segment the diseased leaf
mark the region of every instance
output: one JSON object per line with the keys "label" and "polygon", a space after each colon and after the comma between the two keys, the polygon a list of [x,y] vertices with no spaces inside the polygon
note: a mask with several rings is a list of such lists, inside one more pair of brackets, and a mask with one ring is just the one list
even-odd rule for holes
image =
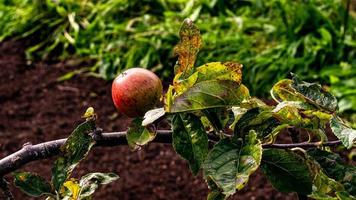
{"label": "diseased leaf", "polygon": [[279,102],[285,101],[289,101],[300,102],[308,103],[326,111],[330,113],[336,112],[337,108],[337,99],[330,93],[326,91],[318,84],[314,83],[310,83],[302,81],[295,75],[293,75],[293,80],[285,79],[278,82],[274,85],[271,91],[271,94],[274,99]]}
{"label": "diseased leaf", "polygon": [[141,118],[137,118],[132,121],[130,126],[127,132],[126,137],[128,144],[131,150],[136,150],[142,146],[153,140],[156,136],[156,132],[154,130],[150,130],[142,125],[143,122]]}
{"label": "diseased leaf", "polygon": [[225,81],[213,80],[211,81],[206,81],[198,83],[181,95],[176,97],[169,108],[170,108],[169,112],[175,113],[176,112],[181,112],[221,107],[232,106],[236,106],[240,104],[244,100],[250,98],[248,90],[245,86],[241,85],[239,86],[236,82],[230,81]]}
{"label": "diseased leaf", "polygon": [[193,72],[196,59],[198,53],[201,47],[202,43],[200,32],[198,27],[194,24],[192,20],[188,19],[185,19],[180,29],[179,35],[180,37],[180,42],[174,49],[174,54],[179,56],[178,57],[178,62],[176,67],[175,68],[175,74],[182,73],[181,79],[182,78],[183,79],[189,76]]}
{"label": "diseased leaf", "polygon": [[275,117],[282,123],[289,124],[298,127],[310,129],[320,129],[318,128],[324,129],[326,125],[329,121],[332,116],[331,114],[327,113],[317,110],[309,104],[301,102],[291,101],[285,101],[278,104],[273,111],[273,116]]}
{"label": "diseased leaf", "polygon": [[223,80],[221,81],[228,80],[233,81],[241,85],[242,75],[242,65],[238,63],[230,62],[212,62],[203,65],[197,68],[193,74],[187,78],[182,80],[181,77],[182,74],[177,74],[173,80],[173,84],[175,91],[176,95],[180,95],[193,86],[197,83],[205,81],[214,80]]}
{"label": "diseased leaf", "polygon": [[26,172],[14,172],[14,185],[22,190],[22,191],[31,196],[37,197],[43,195],[49,194],[53,194],[52,191],[51,185],[42,177],[38,175],[32,173]]}
{"label": "diseased leaf", "polygon": [[206,133],[204,127],[199,118],[192,114],[186,113],[174,114],[172,118],[172,124],[173,136],[172,134],[173,141],[172,143],[175,150],[178,154],[188,161],[191,170],[193,174],[197,174],[201,167],[201,166],[205,159],[208,152],[208,138]]}
{"label": "diseased leaf", "polygon": [[85,158],[91,148],[95,143],[94,139],[88,134],[93,132],[96,128],[95,123],[95,118],[91,118],[79,125],[72,133],[68,138],[65,143],[60,149],[61,153],[60,157],[55,161],[55,165],[52,169],[52,182],[56,190],[59,191],[62,185],[67,179],[70,175],[73,170],[81,160]]}
{"label": "diseased leaf", "polygon": [[296,101],[305,102],[305,101],[291,86],[291,85],[293,82],[292,80],[288,79],[284,79],[279,81],[272,87],[272,88],[270,92],[272,97],[278,102],[287,101]]}
{"label": "diseased leaf", "polygon": [[[250,175],[257,169],[260,164],[261,159],[262,155],[262,147],[261,142],[257,138],[255,131],[251,131],[244,140],[235,138],[226,138],[219,141],[213,148],[209,153],[205,162],[204,163],[204,176],[206,180],[210,180],[215,183],[216,187],[220,189],[223,195],[227,197],[233,194],[238,190],[242,189],[248,181]],[[220,191],[215,189],[214,189],[214,191]]]}
{"label": "diseased leaf", "polygon": [[311,174],[307,165],[303,158],[296,154],[290,151],[279,149],[267,149],[263,151],[261,168],[263,172],[271,183],[278,191],[283,192],[296,192],[299,194],[310,194],[312,191],[312,181]]}
{"label": "diseased leaf", "polygon": [[292,74],[293,76],[292,81],[293,81],[291,85],[293,89],[297,90],[296,91],[304,96],[308,102],[331,112],[335,112],[337,110],[338,106],[336,97],[335,97],[330,93],[326,91],[322,88],[320,84],[314,83],[310,83],[300,80],[298,76],[294,74]]}
{"label": "diseased leaf", "polygon": [[355,144],[356,136],[356,130],[353,129],[346,126],[341,120],[336,117],[332,117],[330,121],[330,126],[332,131],[336,137],[340,140],[341,140],[342,144],[349,149]]}
{"label": "diseased leaf", "polygon": [[[214,95],[218,98],[225,98],[218,95],[224,95],[223,91],[217,92],[218,89],[224,90],[228,90],[230,92],[236,92],[239,87],[241,83],[242,71],[242,65],[238,63],[228,62],[223,63],[221,62],[211,62],[197,68],[195,73],[191,75],[186,79],[182,79],[182,72],[176,75],[173,81],[173,86],[170,86],[166,94],[165,103],[165,110],[168,112],[173,112],[171,107],[175,105],[175,104],[180,98],[184,98],[191,95],[192,92],[197,93],[197,92],[206,93],[205,95]],[[239,90],[244,95],[250,96],[248,90],[245,86],[241,86]],[[199,109],[206,108],[201,105]],[[192,99],[191,101],[196,101],[196,99]],[[217,107],[221,107],[221,105],[217,105]],[[198,100],[198,105],[201,100]],[[200,91],[202,87],[204,90]],[[235,98],[233,96],[229,98]],[[210,103],[207,100],[206,103]],[[213,91],[215,93],[210,93]],[[206,107],[208,108],[212,106]]]}
{"label": "diseased leaf", "polygon": [[142,126],[146,126],[152,123],[158,119],[165,115],[165,112],[164,108],[158,108],[150,110],[149,111],[145,113],[144,118],[144,120],[142,122]]}
{"label": "diseased leaf", "polygon": [[339,155],[334,153],[329,152],[318,149],[311,149],[313,150],[308,150],[308,155],[310,155],[320,166],[325,174],[329,177],[341,183],[344,187],[346,191],[352,195],[356,195],[356,167],[354,166],[346,165]]}
{"label": "diseased leaf", "polygon": [[212,63],[207,63],[197,68],[196,67],[196,71],[199,75],[198,76],[197,82],[199,82],[209,80],[215,80],[213,79],[220,80],[228,80],[233,81],[239,84],[241,84],[242,78],[242,69],[243,65],[239,63],[231,62],[210,62]]}
{"label": "diseased leaf", "polygon": [[119,176],[113,173],[99,173],[95,172],[97,173],[90,173],[84,176],[80,179],[79,185],[81,189],[80,194],[80,199],[88,198],[89,197],[97,190],[100,185],[103,185],[108,184],[119,179]]}

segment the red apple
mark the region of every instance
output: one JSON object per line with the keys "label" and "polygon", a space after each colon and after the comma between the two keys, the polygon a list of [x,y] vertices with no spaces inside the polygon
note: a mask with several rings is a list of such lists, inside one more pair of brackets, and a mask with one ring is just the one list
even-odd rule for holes
{"label": "red apple", "polygon": [[152,109],[159,100],[162,94],[162,84],[160,79],[152,72],[146,69],[140,68],[132,68],[123,72],[114,79],[112,86],[112,97],[114,104],[118,110],[124,114],[129,117],[140,117],[144,115],[148,110]]}

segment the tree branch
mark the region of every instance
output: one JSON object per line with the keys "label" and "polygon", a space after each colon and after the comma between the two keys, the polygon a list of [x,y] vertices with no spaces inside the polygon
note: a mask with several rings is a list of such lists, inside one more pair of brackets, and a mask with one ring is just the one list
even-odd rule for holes
{"label": "tree branch", "polygon": [[[35,145],[28,143],[24,144],[22,149],[0,160],[0,177],[18,169],[24,165],[33,161],[39,160],[46,159],[59,154],[60,152],[60,147],[66,142],[66,138],[63,139],[55,140],[42,143]],[[127,145],[126,134],[125,130],[124,132],[94,133],[93,137],[96,142],[95,146],[108,146]],[[284,144],[263,144],[263,148],[273,148],[286,149],[298,147],[303,148],[314,148],[320,146],[336,146],[341,144],[341,141],[337,140],[338,141],[334,141],[322,143],[318,142],[313,143],[301,142],[303,143]],[[172,139],[171,135],[172,131],[170,130],[157,130],[157,135],[153,141],[153,142],[158,143],[171,143]],[[216,137],[209,135],[209,140],[214,141],[219,141]]]}

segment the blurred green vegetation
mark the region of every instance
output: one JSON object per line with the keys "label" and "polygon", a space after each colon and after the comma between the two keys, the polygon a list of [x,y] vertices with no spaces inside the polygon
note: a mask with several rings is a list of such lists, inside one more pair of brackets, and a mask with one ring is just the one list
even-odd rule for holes
{"label": "blurred green vegetation", "polygon": [[42,0],[0,0],[0,41],[10,38],[28,38],[32,45],[26,50],[27,59],[67,59],[78,58],[90,60],[93,65],[66,75],[62,79],[69,78],[76,72],[85,72],[109,80],[124,69],[138,66],[150,69],[161,74],[162,78],[171,77],[176,59],[173,55],[173,46],[177,44],[180,25],[184,18],[189,17],[200,27],[204,44],[198,58],[198,65],[214,61],[238,61],[244,65],[244,83],[250,88],[252,95],[267,96],[270,88],[276,81],[287,76],[291,71],[310,81],[317,81],[329,87],[339,100],[340,111],[352,114],[356,109],[356,14],[351,7],[347,13],[347,6],[350,0],[215,0]]}

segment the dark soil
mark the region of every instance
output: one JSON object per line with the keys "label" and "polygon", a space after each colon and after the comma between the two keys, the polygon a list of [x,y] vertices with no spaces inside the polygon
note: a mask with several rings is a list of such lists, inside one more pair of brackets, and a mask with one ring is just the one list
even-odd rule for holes
{"label": "dark soil", "polygon": [[[130,120],[116,111],[111,100],[110,89],[112,83],[91,77],[79,76],[64,82],[56,82],[57,77],[76,68],[70,62],[47,63],[39,62],[27,66],[24,54],[24,46],[22,42],[7,41],[0,44],[0,158],[4,157],[20,149],[24,143],[29,142],[34,144],[42,142],[66,137],[82,120],[80,116],[89,106],[93,106],[98,116],[98,125],[106,131],[115,131],[126,130]],[[151,144],[137,152],[132,152],[125,146],[95,148],[88,157],[76,170],[74,176],[79,176],[89,172],[115,172],[121,177],[117,182],[101,187],[95,195],[93,199],[117,199],[144,200],[167,199],[171,200],[190,199],[198,200],[207,198],[208,189],[200,174],[196,177],[192,176],[185,161],[179,158],[170,145]],[[230,199],[297,199],[296,194],[285,194],[275,191],[258,170],[251,178],[247,186]],[[53,158],[51,159],[30,163],[20,170],[32,171],[49,178]],[[32,199],[21,193],[18,189],[11,186],[11,190],[17,199]],[[12,181],[12,177],[8,175],[7,180]]]}

